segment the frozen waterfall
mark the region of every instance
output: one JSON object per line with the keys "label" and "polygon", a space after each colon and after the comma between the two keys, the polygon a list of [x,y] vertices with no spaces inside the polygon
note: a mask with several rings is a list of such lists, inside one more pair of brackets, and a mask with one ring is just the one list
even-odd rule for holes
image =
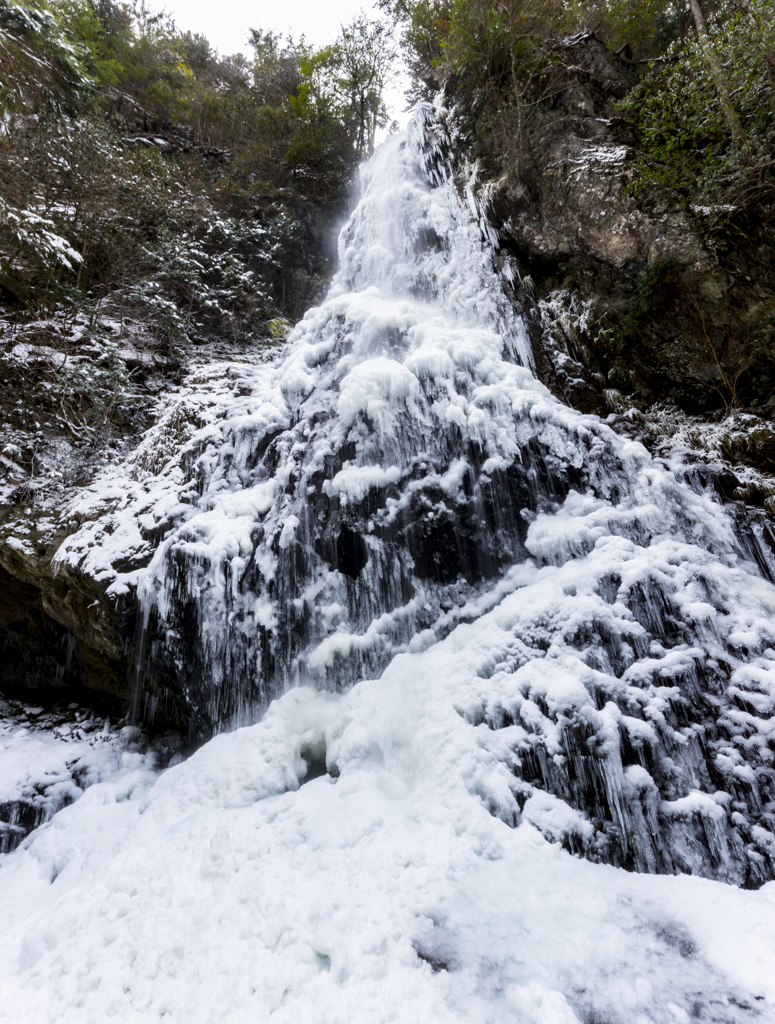
{"label": "frozen waterfall", "polygon": [[[135,574],[147,622],[146,660],[162,681],[147,690],[150,709],[168,681],[204,736],[255,721],[272,700],[298,684],[341,693],[361,678],[376,679],[397,655],[424,652],[466,624],[491,622],[485,641],[472,640],[466,696],[453,698],[466,721],[499,732],[514,791],[506,819],[526,819],[574,852],[644,872],[689,872],[754,886],[775,875],[773,712],[775,697],[775,590],[748,557],[722,508],[599,420],[565,407],[533,376],[528,332],[506,293],[509,276],[498,269],[483,194],[451,169],[443,115],[423,105],[405,135],[389,138],[363,171],[362,197],[339,237],[341,266],[324,304],[307,312],[278,361],[225,369],[218,391],[210,380],[174,397],[132,464],[155,470],[140,487],[133,483],[122,514],[159,542],[150,567]],[[189,404],[195,424],[166,466],[159,455]],[[69,539],[61,557],[78,561],[104,526],[94,522]]]}
{"label": "frozen waterfall", "polygon": [[[158,422],[135,453],[77,498],[68,512],[80,525],[61,547],[59,560],[102,581],[119,601],[139,591],[146,625],[137,706],[173,698],[187,708],[207,744],[161,774],[152,758],[106,745],[89,753],[89,788],[0,860],[0,1022],[270,1024],[659,1024],[775,1022],[775,792],[775,597],[766,554],[736,535],[722,507],[600,421],[563,406],[533,377],[527,332],[508,295],[510,268],[499,267],[482,195],[449,164],[444,114],[421,106],[407,135],[389,139],[364,170],[362,198],[340,236],[341,268],[325,302],[305,316],[276,360],[209,364],[163,401]],[[34,759],[75,791],[63,740]],[[20,764],[33,745],[20,729],[8,749]]]}

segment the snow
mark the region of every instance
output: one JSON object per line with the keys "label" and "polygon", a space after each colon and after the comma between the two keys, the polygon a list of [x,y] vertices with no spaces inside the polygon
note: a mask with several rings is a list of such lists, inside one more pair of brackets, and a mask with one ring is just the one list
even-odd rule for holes
{"label": "snow", "polygon": [[157,754],[137,744],[137,730],[127,727],[121,730],[86,710],[77,711],[77,705],[63,713],[46,712],[43,708],[10,704],[0,697],[0,850],[12,848],[25,831],[19,820],[38,823],[50,819],[62,807],[78,799],[87,787],[133,772],[150,776],[157,762]]}
{"label": "snow", "polygon": [[397,402],[402,401],[411,406],[419,396],[419,385],[416,375],[395,360],[379,357],[357,364],[341,383],[341,395],[338,405],[338,414],[345,426],[349,426],[359,414],[365,414],[384,431],[391,426],[391,414]]}
{"label": "snow", "polygon": [[678,816],[689,816],[693,814],[698,814],[708,817],[720,819],[724,817],[723,808],[709,795],[696,790],[686,796],[677,800],[669,802],[664,802],[661,808],[662,813]]}
{"label": "snow", "polygon": [[[523,823],[515,829],[517,781],[503,760],[511,742],[510,732],[473,724],[459,713],[473,685],[486,686],[470,670],[499,630],[497,609],[425,652],[397,657],[380,681],[364,681],[342,696],[299,687],[273,703],[261,724],[217,737],[190,758],[155,779],[134,772],[94,785],[4,861],[0,870],[0,906],[5,924],[0,937],[0,1021],[80,1022],[164,1020],[189,1024],[220,1021],[359,1022],[415,1021],[553,1024],[597,1019],[668,1022],[685,1013],[689,1019],[739,1021],[775,1019],[775,885],[755,893],[692,877],[639,876],[579,860],[544,839],[530,821],[561,831],[593,828],[554,797],[539,792],[527,802]],[[308,763],[324,759],[332,773],[305,783]]]}
{"label": "snow", "polygon": [[64,366],[67,360],[67,354],[58,351],[50,346],[19,343],[12,348],[9,354],[10,358],[25,364],[37,362],[46,363],[56,368],[60,368]]}
{"label": "snow", "polygon": [[[561,408],[527,368],[533,358],[523,325],[508,306],[493,268],[488,232],[472,221],[450,181],[433,190],[418,169],[418,148],[396,137],[364,168],[363,199],[340,238],[342,267],[324,304],[311,310],[290,335],[284,356],[266,364],[208,366],[161,402],[156,423],[138,450],[123,464],[111,467],[63,513],[63,520],[80,524],[60,546],[56,562],[102,582],[112,597],[138,591],[147,611],[155,605],[172,638],[181,601],[197,599],[199,619],[209,623],[201,659],[214,691],[237,691],[225,699],[234,709],[231,725],[255,720],[256,710],[230,677],[233,648],[247,648],[240,663],[263,664],[268,646],[279,669],[269,694],[280,692],[288,682],[317,677],[321,663],[340,672],[339,661],[317,654],[327,639],[341,651],[362,652],[346,682],[353,681],[369,658],[374,673],[437,617],[438,594],[396,610],[390,600],[410,566],[392,557],[382,539],[382,528],[395,526],[433,491],[462,506],[472,475],[464,455],[472,444],[487,447],[486,472],[506,471],[521,459],[520,445],[537,436],[580,465],[598,425],[587,428]],[[372,596],[366,601],[346,592],[347,580],[325,563],[310,532],[309,495],[322,492],[344,511],[387,492],[386,512],[369,526],[372,574],[387,560],[393,564],[382,607],[378,579],[362,580]],[[279,586],[278,560],[297,558],[299,549],[305,552],[292,595]],[[277,604],[263,635],[247,628],[258,602]],[[310,624],[307,650],[296,650],[298,633],[284,610],[293,606]],[[415,256],[416,238],[403,232],[449,239],[449,244]],[[318,609],[334,605],[346,610],[338,626]],[[375,645],[368,639],[382,633],[387,615],[401,636],[386,635]],[[355,455],[327,470],[345,444],[355,444]],[[314,591],[317,602],[298,608],[296,602]],[[407,210],[407,226],[394,224],[400,210]],[[350,641],[333,640],[331,632],[352,634]],[[434,293],[417,295],[419,280]],[[219,626],[230,622],[231,639]],[[274,444],[271,460],[261,454]],[[450,436],[459,451],[448,451]]]}
{"label": "snow", "polygon": [[401,477],[401,471],[399,467],[393,466],[385,468],[378,466],[356,466],[345,464],[342,470],[330,481],[324,481],[324,488],[327,494],[339,494],[343,503],[348,499],[356,501],[361,501],[371,489],[385,487],[398,482]]}

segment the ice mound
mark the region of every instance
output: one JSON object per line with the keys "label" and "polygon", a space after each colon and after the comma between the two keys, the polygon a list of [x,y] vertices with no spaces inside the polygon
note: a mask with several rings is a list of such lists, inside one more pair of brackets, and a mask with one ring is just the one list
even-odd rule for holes
{"label": "ice mound", "polygon": [[216,737],[187,761],[142,784],[97,783],[0,863],[0,1020],[83,1023],[168,1021],[181,1024],[252,1021],[361,1024],[392,1021],[543,1024],[775,1020],[775,891],[772,883],[753,893],[699,878],[639,875],[578,859],[542,837],[540,829],[568,833],[569,806],[541,791],[528,799],[518,828],[525,789],[513,770],[525,732],[518,724],[488,725],[487,717],[532,701],[575,705],[593,715],[585,688],[561,653],[506,676],[497,666],[518,653],[513,630],[519,620],[549,621],[552,590],[572,583],[566,568],[527,569],[501,603],[424,651],[399,655],[379,680],[361,682],[342,695],[299,687],[273,703],[260,724]]}

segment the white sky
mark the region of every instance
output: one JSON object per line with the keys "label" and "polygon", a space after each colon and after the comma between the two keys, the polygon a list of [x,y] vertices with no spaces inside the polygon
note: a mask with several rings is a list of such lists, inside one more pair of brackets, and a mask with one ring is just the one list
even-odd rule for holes
{"label": "white sky", "polygon": [[283,34],[290,33],[297,37],[304,33],[310,43],[322,45],[334,39],[342,22],[348,22],[362,7],[371,14],[372,4],[366,0],[287,0],[188,0],[156,0],[148,5],[153,8],[163,9],[172,15],[180,29],[203,33],[222,55],[247,50],[247,32],[250,27],[275,30]]}
{"label": "white sky", "polygon": [[[248,54],[247,35],[249,28],[270,29],[283,35],[290,33],[296,38],[304,34],[309,43],[320,46],[331,42],[338,35],[341,25],[348,22],[362,9],[372,16],[379,13],[371,0],[151,0],[149,8],[163,10],[172,15],[179,29],[202,33],[222,55],[241,52]],[[404,125],[408,116],[403,113],[405,82],[401,81],[386,96],[391,115]]]}

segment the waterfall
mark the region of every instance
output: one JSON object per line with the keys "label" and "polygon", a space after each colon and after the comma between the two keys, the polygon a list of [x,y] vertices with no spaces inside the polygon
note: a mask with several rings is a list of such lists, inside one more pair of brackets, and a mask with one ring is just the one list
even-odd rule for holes
{"label": "waterfall", "polygon": [[[380,673],[391,658],[429,630],[443,631],[472,596],[526,556],[527,514],[563,498],[580,479],[581,453],[572,467],[551,452],[565,432],[564,413],[527,371],[532,356],[525,327],[509,307],[492,264],[491,247],[449,180],[432,187],[422,163],[435,155],[423,128],[435,129],[428,108],[422,108],[409,137],[391,137],[363,171],[362,198],[340,237],[340,269],[323,306],[309,311],[289,339],[285,357],[250,382],[254,404],[249,415],[233,418],[223,442],[195,454],[188,472],[197,512],[166,537],[143,584],[144,601],[155,604],[187,697],[210,727],[221,728],[254,720],[256,711],[290,686],[305,683],[340,688]],[[527,424],[545,408],[556,422],[538,431]]]}
{"label": "waterfall", "polygon": [[[421,105],[406,133],[388,139],[362,171],[361,198],[339,237],[340,267],[326,299],[297,325],[279,359],[224,369],[217,392],[210,380],[179,457],[147,484],[133,506],[148,536],[162,537],[149,568],[136,576],[149,630],[150,661],[169,666],[168,676],[204,736],[254,722],[273,699],[299,684],[340,693],[360,679],[377,679],[396,655],[429,651],[454,630],[493,614],[499,623],[474,671],[483,688],[476,700],[459,711],[473,723],[508,732],[518,811],[550,837],[589,857],[645,872],[691,872],[754,886],[774,876],[772,711],[775,700],[775,591],[743,549],[723,509],[598,419],[563,406],[534,376],[527,328],[506,293],[484,210],[487,196],[452,171],[443,113]],[[192,392],[174,399],[134,460],[147,465],[180,418]]]}
{"label": "waterfall", "polygon": [[774,877],[775,589],[721,506],[600,420],[561,405],[533,375],[527,334],[498,265],[483,192],[452,167],[444,113],[421,106],[406,134],[388,140],[364,169],[361,200],[340,235],[341,267],[324,302],[305,316],[279,356],[201,365],[161,404],[159,420],[130,458],[110,471],[67,512],[81,524],[60,549],[63,564],[95,576],[118,600],[138,587],[149,671],[186,706],[207,744],[162,772],[144,754],[117,751],[115,766],[95,747],[92,785],[0,862],[0,1020],[259,1021],[557,1024],[775,1021],[775,976]]}

